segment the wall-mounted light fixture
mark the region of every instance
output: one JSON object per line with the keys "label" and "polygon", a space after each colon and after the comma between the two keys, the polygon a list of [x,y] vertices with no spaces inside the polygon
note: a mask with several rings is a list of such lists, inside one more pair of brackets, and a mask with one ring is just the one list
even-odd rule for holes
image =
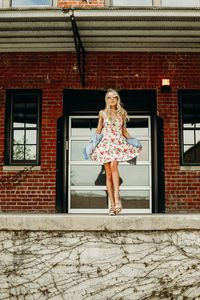
{"label": "wall-mounted light fixture", "polygon": [[165,92],[169,93],[171,91],[170,80],[171,79],[167,79],[166,78],[162,79],[162,81],[161,92]]}

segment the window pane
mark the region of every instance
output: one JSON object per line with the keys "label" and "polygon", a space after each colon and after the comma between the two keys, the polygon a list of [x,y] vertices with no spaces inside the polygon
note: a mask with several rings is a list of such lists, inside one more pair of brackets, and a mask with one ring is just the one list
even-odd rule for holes
{"label": "window pane", "polygon": [[37,131],[35,130],[26,130],[26,144],[36,144],[37,140],[36,141],[37,135]]}
{"label": "window pane", "polygon": [[13,139],[13,144],[24,144],[24,137],[25,131],[23,130],[14,130]]}
{"label": "window pane", "polygon": [[83,161],[85,160],[83,154],[83,150],[86,145],[89,142],[87,141],[72,141],[71,144],[71,160],[74,161]]}
{"label": "window pane", "polygon": [[37,125],[38,124],[28,123],[30,124],[27,123],[25,124],[26,128],[34,128],[35,127],[36,129]]}
{"label": "window pane", "polygon": [[36,146],[25,146],[25,160],[36,160]]}
{"label": "window pane", "polygon": [[137,158],[137,161],[148,161],[149,159],[149,141],[146,141],[140,140],[141,143],[143,148],[142,147],[142,152],[140,154]]}
{"label": "window pane", "polygon": [[183,124],[184,128],[194,128],[194,123],[189,123],[187,124],[185,123]]}
{"label": "window pane", "polygon": [[82,191],[77,190],[75,191],[71,191],[71,208],[78,209],[89,209],[103,208],[102,209],[108,208],[108,204],[107,193],[105,190],[99,191],[90,191],[92,190],[84,191],[86,190]]}
{"label": "window pane", "polygon": [[113,0],[112,3],[115,6],[134,6],[138,5],[136,6],[152,5],[152,0]]}
{"label": "window pane", "polygon": [[184,162],[191,162],[195,161],[195,149],[194,145],[190,145],[192,146],[184,146]]}
{"label": "window pane", "polygon": [[14,129],[16,127],[24,127],[25,123],[25,103],[21,101],[19,100],[21,99],[14,99],[13,106],[13,125]]}
{"label": "window pane", "polygon": [[[74,161],[85,161],[83,154],[83,150],[86,145],[88,141],[85,141],[75,140],[71,142],[71,160]],[[143,147],[141,154],[138,156],[137,161],[148,161],[149,159],[149,141],[146,141],[140,140]]]}
{"label": "window pane", "polygon": [[47,6],[51,5],[51,1],[49,0],[12,0],[12,6],[43,6],[43,5]]}
{"label": "window pane", "polygon": [[200,163],[200,143],[198,143],[195,147],[196,153],[195,151],[196,157],[196,162],[199,163]]}
{"label": "window pane", "polygon": [[194,144],[194,131],[192,130],[185,130],[183,131],[184,135],[184,144]]}
{"label": "window pane", "polygon": [[144,136],[149,136],[148,120],[147,118],[141,119],[143,118],[132,118],[132,119],[130,118],[126,125],[127,129],[131,136],[135,137]]}
{"label": "window pane", "polygon": [[95,133],[97,125],[98,125],[98,118],[91,118],[86,119],[81,118],[79,119],[72,119],[71,126],[71,135],[74,136],[91,136],[91,134]]}
{"label": "window pane", "polygon": [[194,126],[195,120],[195,116],[194,103],[193,105],[192,101],[184,101],[182,105],[183,124],[184,127],[187,128],[193,128]]}
{"label": "window pane", "polygon": [[162,6],[171,6],[176,7],[174,6],[191,7],[199,7],[200,5],[200,0],[190,0],[192,1],[186,0],[162,0]]}
{"label": "window pane", "polygon": [[30,98],[29,101],[26,101],[26,118],[25,122],[26,122],[25,126],[28,127],[36,127],[37,125],[37,118],[38,104],[37,99],[32,98],[34,99],[31,100]]}
{"label": "window pane", "polygon": [[104,166],[85,166],[81,165],[83,166],[72,166],[71,169],[71,185],[89,186],[93,185],[104,185],[106,184],[105,179],[105,173]]}
{"label": "window pane", "polygon": [[24,127],[26,124],[26,127],[30,127],[30,124],[32,127],[36,127],[37,125],[38,102],[38,100],[37,95],[22,95],[18,94],[20,95],[15,95],[13,101],[13,126],[19,127],[20,126]]}
{"label": "window pane", "polygon": [[[71,185],[88,186],[93,186],[106,185],[106,181],[105,180],[106,178],[105,173],[104,166],[75,166],[75,165],[71,167]],[[148,186],[149,184],[149,166],[134,166],[130,165],[126,164],[128,165],[119,165],[120,180],[120,184],[124,186],[124,185],[133,186]]]}
{"label": "window pane", "polygon": [[24,145],[15,145],[17,146],[13,146],[13,160],[24,160]]}
{"label": "window pane", "polygon": [[14,122],[16,123],[13,123],[13,128],[24,128],[24,126],[25,124],[21,122],[22,123],[18,122]]}
{"label": "window pane", "polygon": [[[71,126],[71,136],[91,136],[91,134],[95,133],[98,122],[98,118],[90,118],[85,119],[81,118],[80,119],[76,118],[78,119],[72,119]],[[127,123],[127,129],[130,134],[134,137],[141,136],[149,136],[148,121],[147,117],[143,119],[141,118],[130,118],[130,119]]]}
{"label": "window pane", "polygon": [[[104,209],[108,208],[108,196],[106,191],[104,190],[100,191],[82,190],[74,190],[72,191],[71,192],[71,208],[78,209],[95,209],[100,208]],[[120,196],[122,201],[122,205],[124,209],[142,209],[149,208],[150,200],[150,195],[149,191],[128,190],[128,191],[121,190],[120,192]]]}
{"label": "window pane", "polygon": [[119,172],[122,179],[123,180],[122,185],[133,186],[148,186],[149,184],[149,166],[135,165],[137,166],[128,165],[128,164],[126,165],[119,165]]}
{"label": "window pane", "polygon": [[150,195],[149,191],[137,191],[131,190],[133,191],[128,190],[130,191],[120,191],[120,197],[122,201],[122,207],[125,208],[138,209],[142,209],[149,208],[150,200]]}
{"label": "window pane", "polygon": [[195,145],[186,145],[188,146],[184,146],[184,153],[185,153]]}
{"label": "window pane", "polygon": [[195,134],[196,132],[196,144],[200,143],[200,130],[196,130]]}

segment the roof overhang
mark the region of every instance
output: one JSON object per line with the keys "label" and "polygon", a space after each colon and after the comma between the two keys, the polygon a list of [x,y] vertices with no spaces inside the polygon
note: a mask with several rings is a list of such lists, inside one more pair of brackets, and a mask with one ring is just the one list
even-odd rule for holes
{"label": "roof overhang", "polygon": [[99,9],[57,9],[53,8],[23,9],[0,9],[0,52],[49,52],[54,51],[61,52],[68,52],[75,51],[74,40],[70,15],[74,14],[82,43],[86,52],[97,51],[105,52],[112,51],[145,52],[149,51],[158,52],[200,52],[200,8],[170,8],[157,8],[145,8],[115,9],[111,8]]}

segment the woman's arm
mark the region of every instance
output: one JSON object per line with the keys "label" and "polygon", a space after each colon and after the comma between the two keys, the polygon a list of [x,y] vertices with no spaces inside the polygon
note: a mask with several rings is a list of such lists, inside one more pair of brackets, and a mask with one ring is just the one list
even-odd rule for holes
{"label": "woman's arm", "polygon": [[123,125],[122,129],[122,133],[125,138],[131,138],[131,136],[128,132],[125,125]]}
{"label": "woman's arm", "polygon": [[96,133],[99,134],[101,133],[103,126],[103,122],[102,109],[99,113],[98,125],[97,126]]}

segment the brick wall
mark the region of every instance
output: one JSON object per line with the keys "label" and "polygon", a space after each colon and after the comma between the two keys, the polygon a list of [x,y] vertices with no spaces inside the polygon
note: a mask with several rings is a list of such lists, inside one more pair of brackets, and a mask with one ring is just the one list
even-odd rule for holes
{"label": "brick wall", "polygon": [[[0,54],[0,142],[0,174],[1,178],[0,199],[1,211],[54,211],[55,207],[56,140],[56,121],[62,113],[62,94],[64,88],[81,88],[80,82],[75,65],[75,55],[71,53],[33,53],[17,54]],[[199,183],[200,177],[198,171],[181,171],[179,160],[178,105],[178,89],[200,89],[200,54],[189,54],[133,53],[88,53],[86,59],[86,81],[88,89],[99,89],[111,87],[119,89],[157,89],[158,112],[164,121],[165,151],[166,204],[168,212],[195,212],[200,211],[200,187]],[[41,170],[21,174],[18,184],[15,179],[16,172],[3,172],[4,138],[5,91],[12,88],[42,89],[43,93],[42,106],[42,121]],[[170,77],[172,85],[172,93],[163,95],[160,91],[161,78],[164,76]],[[10,184],[6,184],[6,182],[15,180]]]}

